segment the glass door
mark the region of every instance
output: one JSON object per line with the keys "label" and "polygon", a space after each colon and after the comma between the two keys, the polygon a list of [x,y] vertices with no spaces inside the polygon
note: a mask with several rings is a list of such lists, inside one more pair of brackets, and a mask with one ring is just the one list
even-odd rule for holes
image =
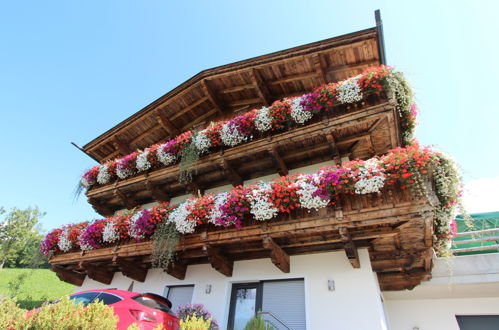
{"label": "glass door", "polygon": [[233,284],[231,296],[231,299],[229,315],[229,322],[228,329],[233,330],[243,330],[248,321],[255,316],[257,310],[261,309],[261,294],[260,283],[244,283],[242,284]]}

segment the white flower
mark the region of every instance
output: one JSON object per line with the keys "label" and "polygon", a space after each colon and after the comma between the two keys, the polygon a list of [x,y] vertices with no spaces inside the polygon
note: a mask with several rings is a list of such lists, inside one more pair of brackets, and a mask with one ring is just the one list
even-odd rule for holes
{"label": "white flower", "polygon": [[148,158],[150,151],[151,150],[147,149],[146,150],[138,155],[136,161],[136,167],[139,173],[147,170],[151,168],[151,164],[148,159]]}
{"label": "white flower", "polygon": [[250,213],[253,214],[254,218],[261,221],[265,220],[269,220],[277,216],[278,210],[270,201],[271,186],[267,183],[260,183],[258,188],[252,189],[249,196],[250,206]]}
{"label": "white flower", "polygon": [[82,177],[80,181],[81,186],[86,187],[84,188],[88,188],[92,185],[91,184],[87,179],[88,178]]}
{"label": "white flower", "polygon": [[166,152],[164,149],[164,148],[166,144],[163,144],[158,148],[156,152],[158,157],[158,160],[162,163],[167,166],[173,164],[176,159],[176,157],[174,154]]}
{"label": "white flower", "polygon": [[319,180],[320,172],[310,175],[300,175],[295,183],[299,186],[297,193],[301,207],[309,210],[313,209],[317,210],[327,206],[330,201],[314,195],[319,188]]}
{"label": "white flower", "polygon": [[137,221],[143,214],[146,210],[141,210],[131,217],[129,221],[128,232],[131,237],[137,240],[144,238],[144,237],[143,233],[139,232],[138,228],[136,227],[136,223]]}
{"label": "white flower", "polygon": [[116,167],[116,171],[117,175],[120,179],[125,179],[130,176],[133,175],[133,170],[126,164],[118,163]]}
{"label": "white flower", "polygon": [[179,205],[176,209],[171,212],[169,219],[175,223],[176,228],[180,233],[185,234],[194,232],[196,226],[196,222],[187,220],[190,213],[187,209],[187,207],[194,203],[194,200],[188,200],[183,203]]}
{"label": "white flower", "polygon": [[355,193],[360,194],[376,193],[380,191],[384,186],[386,176],[382,167],[378,166],[379,160],[375,158],[366,161],[363,167],[360,167],[358,177],[360,178],[355,184]]}
{"label": "white flower", "polygon": [[99,169],[97,177],[97,182],[100,184],[107,184],[110,180],[111,176],[108,169],[108,164],[104,164],[100,166]]}
{"label": "white flower", "polygon": [[70,240],[68,239],[69,229],[67,228],[65,228],[62,232],[59,237],[58,246],[62,251],[67,252],[72,248],[72,244]]}
{"label": "white flower", "polygon": [[337,93],[336,97],[339,102],[344,103],[352,103],[360,101],[363,97],[360,86],[358,83],[358,79],[362,76],[358,76],[354,77],[339,83],[341,84],[337,89]]}
{"label": "white flower", "polygon": [[211,139],[205,134],[206,130],[202,130],[197,134],[193,137],[193,142],[198,150],[199,150],[200,154],[202,154],[208,151],[208,150],[211,146]]}
{"label": "white flower", "polygon": [[272,127],[272,119],[270,116],[269,108],[265,107],[261,107],[263,108],[259,109],[256,115],[255,122],[256,129],[261,132],[269,131]]}
{"label": "white flower", "polygon": [[247,140],[248,140],[248,137],[244,136],[241,132],[239,132],[238,128],[234,122],[230,121],[226,123],[225,123],[222,128],[220,134],[222,142],[226,145],[232,147],[238,145]]}
{"label": "white flower", "polygon": [[103,241],[106,242],[111,243],[117,241],[119,238],[118,232],[117,232],[115,224],[113,221],[109,221],[106,225],[103,230]]}
{"label": "white flower", "polygon": [[293,100],[291,106],[291,116],[295,122],[299,124],[303,124],[312,118],[313,114],[309,111],[304,111],[304,107],[300,104],[303,99],[303,97],[298,97],[294,99]]}
{"label": "white flower", "polygon": [[214,206],[208,216],[207,219],[208,222],[218,226],[219,226],[223,225],[217,221],[221,218],[223,212],[221,209],[221,206],[225,205],[227,203],[228,197],[228,192],[223,192],[214,196]]}

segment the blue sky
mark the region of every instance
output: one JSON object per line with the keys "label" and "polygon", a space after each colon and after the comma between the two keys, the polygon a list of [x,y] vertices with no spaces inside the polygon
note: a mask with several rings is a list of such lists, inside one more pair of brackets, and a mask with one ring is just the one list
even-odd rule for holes
{"label": "blue sky", "polygon": [[[422,144],[431,144],[453,155],[463,169],[465,180],[489,196],[488,207],[496,210],[492,196],[499,181],[497,172],[499,136],[496,80],[499,75],[497,34],[499,30],[499,20],[495,17],[499,7],[495,1],[466,2],[444,1],[293,1],[182,1],[53,1],[1,1],[0,6],[0,147],[2,151],[0,166],[0,205],[7,208],[36,205],[48,213],[42,224],[47,230],[59,225],[98,217],[83,197],[73,202],[73,192],[83,171],[93,165],[93,161],[70,145],[70,140],[82,145],[140,109],[201,70],[374,26],[374,9],[382,9],[388,63],[405,72],[416,92],[420,113],[417,135]],[[475,199],[485,201],[483,196]]]}

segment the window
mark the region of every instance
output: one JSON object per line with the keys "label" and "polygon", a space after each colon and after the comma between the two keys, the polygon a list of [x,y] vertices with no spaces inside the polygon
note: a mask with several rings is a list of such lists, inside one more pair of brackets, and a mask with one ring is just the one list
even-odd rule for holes
{"label": "window", "polygon": [[499,315],[483,315],[461,316],[457,315],[456,318],[459,325],[460,330],[495,330],[499,328]]}
{"label": "window", "polygon": [[91,303],[94,299],[100,292],[84,292],[86,293],[82,293],[73,295],[70,296],[70,299],[74,301],[75,304],[79,304],[80,303],[84,305],[82,306],[86,306]]}
{"label": "window", "polygon": [[102,292],[96,299],[97,300],[101,301],[106,305],[110,305],[117,302],[122,300],[122,298],[116,295],[111,294]]}
{"label": "window", "polygon": [[280,330],[285,328],[282,323],[294,330],[306,330],[306,325],[304,283],[303,279],[293,279],[289,280],[264,281],[253,283],[233,284],[230,304],[228,329],[239,330],[243,330],[247,322],[255,315],[257,311],[262,311],[263,318],[276,329]]}
{"label": "window", "polygon": [[173,304],[171,309],[175,314],[177,311],[179,306],[184,306],[182,305],[190,304],[192,300],[194,285],[185,285],[181,286],[169,286],[165,287],[164,296]]}

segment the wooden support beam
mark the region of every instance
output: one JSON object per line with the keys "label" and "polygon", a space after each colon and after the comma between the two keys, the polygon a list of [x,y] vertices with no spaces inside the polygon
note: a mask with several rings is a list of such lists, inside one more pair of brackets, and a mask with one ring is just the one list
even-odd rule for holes
{"label": "wooden support beam", "polygon": [[187,267],[188,266],[184,264],[179,262],[170,262],[167,267],[164,271],[170,275],[178,279],[182,280],[186,279],[185,278]]}
{"label": "wooden support beam", "polygon": [[140,205],[134,199],[128,196],[119,189],[114,189],[113,193],[127,209],[132,209]]}
{"label": "wooden support beam", "polygon": [[120,267],[122,274],[132,279],[140,282],[144,282],[147,275],[147,269],[141,266],[140,262],[132,262],[120,257],[114,257],[113,260],[113,264],[117,265]]}
{"label": "wooden support beam", "polygon": [[202,189],[194,180],[193,182],[189,182],[185,184],[186,190],[186,192],[191,194],[194,196],[199,197],[203,195],[204,193],[204,189]]}
{"label": "wooden support beam", "polygon": [[370,137],[370,133],[359,133],[361,134],[356,134],[348,137],[336,140],[336,144],[338,145],[342,144],[346,144],[359,141],[359,140],[363,140],[369,137]]}
{"label": "wooden support beam", "polygon": [[153,183],[148,179],[146,179],[145,184],[146,188],[154,199],[159,202],[170,202],[171,198],[168,194],[167,194],[157,185]]}
{"label": "wooden support beam", "polygon": [[293,76],[283,77],[283,78],[267,82],[267,84],[274,85],[276,85],[294,81],[306,79],[317,78],[317,74],[314,70],[314,72],[310,72],[302,74],[295,75]]}
{"label": "wooden support beam", "polygon": [[106,203],[102,203],[100,200],[95,198],[90,197],[86,200],[88,200],[88,202],[96,212],[103,216],[108,217],[113,215],[114,211],[107,206]]}
{"label": "wooden support beam", "polygon": [[288,168],[282,157],[280,155],[278,151],[277,150],[276,146],[273,146],[269,148],[268,151],[270,153],[277,164],[279,169],[278,171],[281,176],[289,175],[288,174]]}
{"label": "wooden support beam", "polygon": [[222,103],[218,97],[216,95],[209,83],[209,82],[205,79],[201,81],[201,85],[203,90],[203,92],[208,99],[219,113],[219,114],[224,115],[224,110],[223,112],[224,107]]}
{"label": "wooden support beam", "polygon": [[99,267],[92,264],[86,263],[80,263],[81,267],[85,270],[88,277],[94,280],[104,284],[111,284],[114,274],[115,273],[102,267]]}
{"label": "wooden support beam", "polygon": [[118,151],[123,155],[127,155],[131,153],[132,151],[132,150],[127,143],[125,143],[122,139],[115,135],[113,138],[112,142],[116,149]]}
{"label": "wooden support beam", "polygon": [[275,266],[285,273],[290,273],[290,259],[288,254],[270,237],[263,238],[263,245],[265,249],[270,250],[270,255],[271,259]]}
{"label": "wooden support beam", "polygon": [[61,267],[56,265],[52,265],[51,270],[55,272],[58,278],[62,281],[78,286],[82,286],[83,283],[85,278],[85,274],[78,273],[73,271],[67,270]]}
{"label": "wooden support beam", "polygon": [[241,177],[237,172],[228,162],[224,157],[220,161],[220,165],[225,176],[228,177],[234,187],[241,185],[243,185],[243,181]]}
{"label": "wooden support beam", "polygon": [[347,257],[354,269],[355,268],[360,268],[360,261],[357,248],[351,238],[349,231],[347,227],[340,227],[339,229],[339,233],[342,240],[344,244],[344,249]]}
{"label": "wooden support beam", "polygon": [[157,118],[159,124],[163,126],[163,127],[168,133],[172,137],[180,134],[180,130],[168,119],[166,115],[165,115],[160,111],[158,111]]}
{"label": "wooden support beam", "polygon": [[339,153],[334,136],[332,131],[329,132],[325,134],[325,135],[331,150],[331,153],[332,159],[336,159],[339,157]]}
{"label": "wooden support beam", "polygon": [[318,53],[315,54],[311,56],[311,61],[316,71],[317,76],[318,80],[319,78],[320,84],[325,84],[328,82],[327,79],[326,64],[322,54]]}
{"label": "wooden support beam", "polygon": [[260,73],[254,68],[250,69],[250,74],[253,82],[256,88],[258,94],[261,99],[263,104],[267,106],[271,105],[272,103],[272,98],[271,94]]}
{"label": "wooden support beam", "polygon": [[233,267],[233,260],[232,260],[221,254],[219,249],[215,248],[210,245],[203,245],[203,250],[213,268],[218,271],[224,275],[228,277],[232,277]]}

